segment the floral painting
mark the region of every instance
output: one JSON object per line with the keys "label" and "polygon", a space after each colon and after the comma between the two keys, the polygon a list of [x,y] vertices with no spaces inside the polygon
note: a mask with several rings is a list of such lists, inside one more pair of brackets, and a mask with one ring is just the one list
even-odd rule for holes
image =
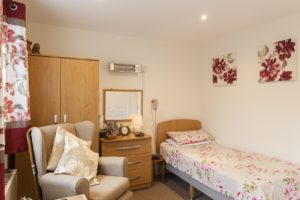
{"label": "floral painting", "polygon": [[294,39],[285,39],[287,40],[282,40],[269,45],[265,45],[258,51],[259,63],[259,82],[265,82],[284,81],[295,80],[296,76],[296,43]]}
{"label": "floral painting", "polygon": [[222,57],[213,58],[213,62],[212,66],[213,72],[213,84],[216,85],[231,85],[236,83],[237,79],[236,59],[236,58],[235,54],[232,53],[228,53],[228,54],[221,56]]}

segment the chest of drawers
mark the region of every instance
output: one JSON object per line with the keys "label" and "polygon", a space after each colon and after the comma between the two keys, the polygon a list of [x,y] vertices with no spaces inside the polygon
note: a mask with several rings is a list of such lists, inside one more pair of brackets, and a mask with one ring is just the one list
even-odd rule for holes
{"label": "chest of drawers", "polygon": [[118,136],[118,138],[113,140],[100,139],[101,151],[102,156],[123,156],[128,158],[128,176],[130,183],[130,187],[132,190],[144,188],[151,186],[152,178],[151,171],[152,173],[151,154],[151,136],[147,135],[143,137],[137,137],[133,134],[129,134],[128,136]]}

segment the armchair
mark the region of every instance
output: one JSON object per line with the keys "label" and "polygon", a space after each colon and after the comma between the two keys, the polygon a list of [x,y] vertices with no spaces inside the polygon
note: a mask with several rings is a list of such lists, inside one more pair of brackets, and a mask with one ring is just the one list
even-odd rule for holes
{"label": "armchair", "polygon": [[[99,157],[98,175],[97,177],[101,184],[90,187],[87,179],[64,174],[56,175],[52,172],[48,172],[46,169],[48,160],[50,156],[55,136],[57,125],[48,125],[50,126],[39,127],[35,127],[29,130],[27,136],[30,157],[38,193],[39,199],[50,200],[76,195],[83,194],[89,199],[94,200],[128,200],[132,198],[132,192],[128,190],[129,186],[129,181],[127,177],[127,171],[128,163],[127,158],[121,157]],[[88,121],[71,124],[60,124],[60,126],[82,139],[91,141],[94,133],[94,124]]]}

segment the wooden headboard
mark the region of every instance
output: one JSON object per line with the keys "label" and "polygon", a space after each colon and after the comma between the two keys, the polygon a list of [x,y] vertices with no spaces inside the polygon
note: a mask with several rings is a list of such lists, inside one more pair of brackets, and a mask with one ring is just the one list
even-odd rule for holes
{"label": "wooden headboard", "polygon": [[165,141],[168,137],[166,134],[167,132],[174,131],[180,131],[197,130],[201,128],[201,122],[197,120],[185,119],[177,119],[175,120],[171,120],[158,123],[157,128],[157,134],[156,149],[156,153],[159,154],[160,150],[160,144]]}

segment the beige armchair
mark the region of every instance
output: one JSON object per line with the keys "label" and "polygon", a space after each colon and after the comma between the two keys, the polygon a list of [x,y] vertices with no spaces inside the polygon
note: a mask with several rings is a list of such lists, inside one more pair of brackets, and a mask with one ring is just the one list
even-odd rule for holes
{"label": "beige armchair", "polygon": [[[62,175],[54,175],[53,172],[49,172],[46,170],[47,164],[52,148],[55,136],[57,125],[50,125],[48,126],[31,128],[27,135],[31,160],[35,177],[35,181],[38,188],[38,194],[42,200],[52,200],[65,197],[83,194],[89,199],[96,200],[128,200],[132,198],[132,192],[128,190],[129,186],[129,181],[127,177],[127,172],[128,162],[126,158],[122,157],[99,157],[98,175],[97,177],[101,184],[90,187],[87,179],[74,176],[61,174]],[[72,124],[60,124],[61,127],[83,139],[88,141],[92,140],[95,128],[93,123],[88,121]]]}

